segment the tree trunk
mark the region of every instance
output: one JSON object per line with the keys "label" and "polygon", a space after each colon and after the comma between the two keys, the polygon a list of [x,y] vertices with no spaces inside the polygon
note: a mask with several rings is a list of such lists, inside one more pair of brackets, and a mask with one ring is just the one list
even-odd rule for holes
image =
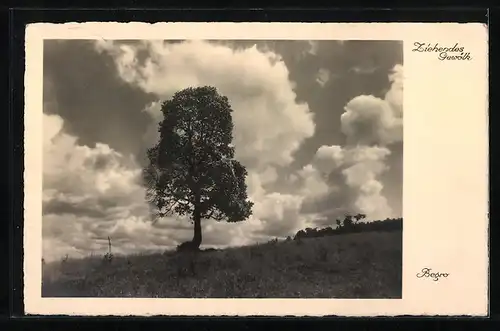
{"label": "tree trunk", "polygon": [[195,211],[193,216],[194,228],[194,236],[192,241],[194,250],[195,249],[199,249],[200,244],[201,246],[202,239],[201,218],[200,212],[199,211],[197,207],[195,207]]}

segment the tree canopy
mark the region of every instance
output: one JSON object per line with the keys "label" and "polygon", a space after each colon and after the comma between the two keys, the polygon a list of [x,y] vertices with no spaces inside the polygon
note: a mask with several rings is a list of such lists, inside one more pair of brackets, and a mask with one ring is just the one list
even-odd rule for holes
{"label": "tree canopy", "polygon": [[144,170],[144,177],[147,190],[147,198],[158,218],[174,215],[189,216],[194,224],[193,246],[198,248],[201,242],[201,219],[214,219],[218,221],[237,222],[243,221],[251,215],[253,203],[248,200],[246,182],[247,170],[241,163],[234,159],[235,150],[232,141],[233,124],[232,119],[232,110],[227,97],[220,95],[214,87],[206,87],[188,88],[174,94],[172,98],[162,103],[161,110],[164,117],[159,126],[160,138],[157,144],[148,150],[148,163]]}

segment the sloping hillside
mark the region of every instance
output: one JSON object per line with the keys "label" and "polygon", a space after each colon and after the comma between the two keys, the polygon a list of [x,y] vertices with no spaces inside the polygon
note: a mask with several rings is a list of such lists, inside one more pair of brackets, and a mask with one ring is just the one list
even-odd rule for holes
{"label": "sloping hillside", "polygon": [[402,289],[402,231],[357,233],[318,238],[313,238],[198,253],[173,253],[116,257],[110,262],[96,257],[44,265],[42,296],[142,297],[189,297],[193,298],[212,297],[246,297],[261,298],[265,297],[296,298],[400,298]]}

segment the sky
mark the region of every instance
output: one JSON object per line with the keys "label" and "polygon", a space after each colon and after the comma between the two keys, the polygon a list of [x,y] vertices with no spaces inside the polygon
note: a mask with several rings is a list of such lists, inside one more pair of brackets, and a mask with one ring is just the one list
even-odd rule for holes
{"label": "sky", "polygon": [[43,255],[46,260],[59,259],[63,256],[80,257],[107,252],[107,236],[112,240],[113,254],[128,254],[166,250],[192,238],[193,230],[188,218],[167,217],[153,224],[141,180],[141,168],[147,161],[145,152],[158,141],[158,124],[161,119],[160,104],[182,88],[211,85],[228,98],[233,110],[235,156],[248,170],[247,184],[249,197],[254,203],[253,214],[247,221],[239,223],[220,223],[210,220],[203,220],[203,247],[241,246],[289,236],[306,227],[336,226],[335,220],[348,214],[365,213],[368,221],[402,216],[403,104],[403,49],[400,41],[312,41],[216,40],[212,41],[110,40],[46,40],[44,44],[43,65],[44,90],[43,95]]}

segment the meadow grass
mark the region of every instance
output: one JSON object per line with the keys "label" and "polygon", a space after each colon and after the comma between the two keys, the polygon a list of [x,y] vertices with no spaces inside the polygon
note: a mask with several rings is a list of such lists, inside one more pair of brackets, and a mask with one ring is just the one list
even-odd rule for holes
{"label": "meadow grass", "polygon": [[345,234],[318,238],[311,238],[197,253],[182,253],[170,252],[154,254],[114,257],[110,263],[101,257],[91,257],[44,264],[42,274],[42,297],[108,297],[179,298],[263,298],[268,297],[291,298],[402,298],[402,231]]}

